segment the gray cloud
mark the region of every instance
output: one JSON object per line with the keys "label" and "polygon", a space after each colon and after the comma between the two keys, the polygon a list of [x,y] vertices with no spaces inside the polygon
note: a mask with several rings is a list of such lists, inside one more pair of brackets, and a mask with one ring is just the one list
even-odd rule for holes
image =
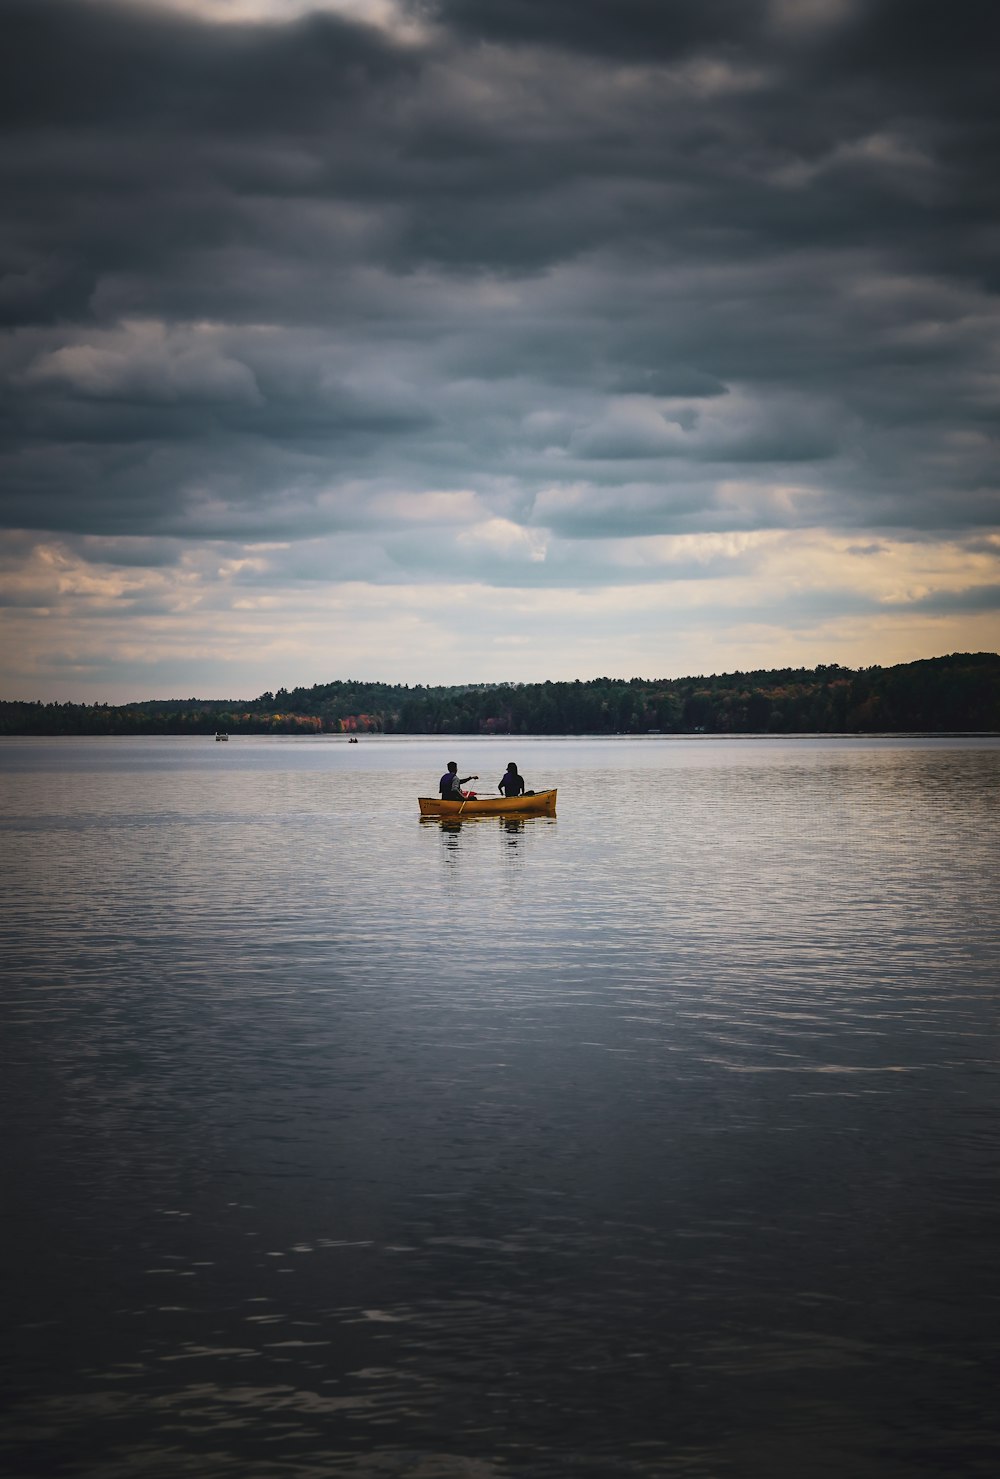
{"label": "gray cloud", "polygon": [[707,0],[701,5],[679,4],[665,6],[656,0],[549,0],[537,5],[529,0],[420,0],[413,8],[434,16],[461,35],[511,44],[544,46],[641,61],[651,58],[668,59],[746,44],[760,29],[767,7],[758,0]]}
{"label": "gray cloud", "polygon": [[[69,539],[78,557],[154,570],[178,566],[184,549],[287,541],[287,580],[465,581],[535,589],[618,582],[615,539],[819,526],[863,545],[883,537],[960,539],[989,560],[997,521],[996,408],[1000,376],[997,231],[1000,12],[974,0],[943,7],[928,0],[674,0],[440,0],[406,7],[425,28],[414,37],[331,14],[231,25],[106,0],[0,0],[0,183],[8,209],[0,231],[0,505],[6,527]],[[478,542],[433,515],[419,528],[391,496],[430,497],[473,493],[480,520],[503,520]],[[980,570],[962,604],[982,610],[990,582]]]}

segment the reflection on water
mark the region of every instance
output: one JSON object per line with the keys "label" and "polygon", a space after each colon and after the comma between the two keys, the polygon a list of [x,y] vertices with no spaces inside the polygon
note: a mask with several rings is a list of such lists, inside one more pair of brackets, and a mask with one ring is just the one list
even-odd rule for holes
{"label": "reflection on water", "polygon": [[[997,859],[1000,747],[995,742],[657,741],[519,743],[524,770],[560,788],[560,817],[415,819],[415,797],[442,768],[438,743],[332,744],[233,740],[226,747],[187,741],[21,743],[0,748],[5,1143],[8,1415],[0,1428],[0,1455],[10,1473],[135,1475],[693,1476],[993,1474],[996,1458],[998,1059]],[[488,771],[495,745],[463,740],[463,769]]]}
{"label": "reflection on water", "polygon": [[[498,839],[506,846],[510,860],[520,857],[525,838],[525,829],[549,827],[556,824],[556,817],[510,817],[481,815],[469,817],[419,817],[420,827],[434,828],[439,831],[446,857],[456,862],[463,847],[462,834],[463,828],[476,830],[475,844],[482,844],[485,832],[493,843]],[[473,844],[467,832],[465,842],[467,856]]]}
{"label": "reflection on water", "polygon": [[548,825],[555,821],[555,817],[513,817],[480,815],[462,818],[457,816],[441,817],[420,817],[419,821],[422,826],[438,827],[443,833],[459,834],[463,826],[472,827],[476,826],[498,828],[509,835],[514,836],[523,833],[526,821],[533,825]]}

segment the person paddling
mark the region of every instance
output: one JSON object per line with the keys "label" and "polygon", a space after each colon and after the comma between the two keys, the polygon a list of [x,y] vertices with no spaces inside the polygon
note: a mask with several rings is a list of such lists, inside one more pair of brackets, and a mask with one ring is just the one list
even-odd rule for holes
{"label": "person paddling", "polygon": [[457,762],[452,761],[447,764],[446,772],[440,777],[439,788],[442,799],[461,801],[467,798],[461,787],[469,780],[478,779],[478,775],[470,775],[460,779],[457,773],[458,769]]}

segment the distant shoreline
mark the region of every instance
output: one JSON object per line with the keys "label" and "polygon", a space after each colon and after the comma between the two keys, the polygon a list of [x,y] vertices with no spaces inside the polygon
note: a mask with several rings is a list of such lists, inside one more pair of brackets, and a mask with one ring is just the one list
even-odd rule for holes
{"label": "distant shoreline", "polygon": [[[454,735],[426,732],[409,734],[372,732],[362,737],[367,742],[432,740],[436,742],[452,739],[463,742],[545,740],[555,742],[570,740],[630,741],[715,740],[764,741],[777,740],[889,740],[914,739],[957,740],[1000,739],[1000,729],[988,730],[920,730],[729,732],[679,731],[668,734],[618,733],[543,733],[524,731],[515,735],[503,733]],[[25,739],[73,740],[132,739],[185,739],[200,743],[214,736],[187,732],[162,732],[144,734],[108,732],[100,733],[0,733],[0,743]],[[351,737],[346,734],[329,733],[303,734],[248,732],[229,735],[229,740],[294,740],[306,743],[348,743]]]}
{"label": "distant shoreline", "polygon": [[343,680],[263,694],[253,700],[151,700],[121,705],[0,701],[0,735],[239,735],[243,734],[465,736],[752,735],[988,735],[1000,732],[1000,654],[959,653],[892,666],[851,669],[835,664],[660,680],[601,678],[541,683],[473,684],[428,687]]}

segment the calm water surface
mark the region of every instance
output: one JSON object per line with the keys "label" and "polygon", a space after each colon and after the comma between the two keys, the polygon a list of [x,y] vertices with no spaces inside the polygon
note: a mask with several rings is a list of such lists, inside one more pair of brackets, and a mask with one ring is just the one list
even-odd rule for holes
{"label": "calm water surface", "polygon": [[[727,739],[632,740],[194,740],[0,742],[0,939],[2,943],[6,1416],[0,1422],[0,1468],[11,1474],[307,1479],[341,1475],[476,1479],[510,1476],[843,1476],[993,1475],[1000,1465],[997,1374],[1000,1357],[1000,1119],[998,865],[1000,741]],[[535,787],[559,785],[558,818],[420,823],[416,805],[452,756],[492,788],[511,757]]]}

